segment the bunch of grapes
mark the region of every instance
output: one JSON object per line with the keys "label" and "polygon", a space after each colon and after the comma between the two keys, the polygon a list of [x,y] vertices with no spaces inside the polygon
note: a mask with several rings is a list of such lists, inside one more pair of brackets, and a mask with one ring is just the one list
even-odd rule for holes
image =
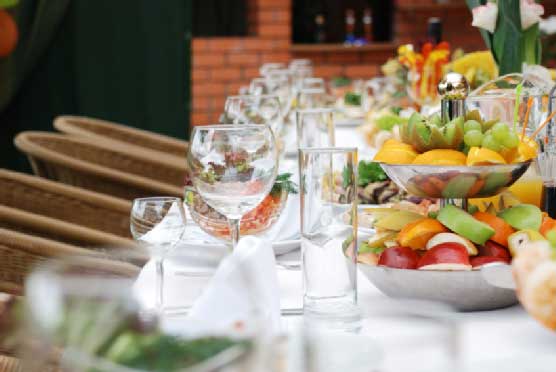
{"label": "bunch of grapes", "polygon": [[499,153],[508,150],[516,149],[519,145],[519,138],[517,134],[509,128],[508,124],[501,122],[492,123],[486,122],[490,125],[483,125],[475,120],[469,120],[464,123],[464,141],[466,149],[473,147],[481,147],[489,149]]}

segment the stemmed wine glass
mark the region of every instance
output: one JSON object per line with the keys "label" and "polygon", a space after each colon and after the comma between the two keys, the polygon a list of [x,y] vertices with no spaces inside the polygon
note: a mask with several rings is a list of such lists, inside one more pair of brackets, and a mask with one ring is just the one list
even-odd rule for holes
{"label": "stemmed wine glass", "polygon": [[[282,128],[283,119],[279,97],[277,95],[269,94],[267,95],[248,95],[230,96],[226,99],[225,106],[225,116],[235,124],[266,124],[270,126],[276,136],[280,135]],[[223,123],[227,125],[232,123]]]}
{"label": "stemmed wine glass", "polygon": [[241,218],[248,212],[255,208],[270,192],[275,181],[278,169],[278,154],[276,142],[272,130],[266,125],[246,124],[244,125],[221,125],[199,126],[195,127],[191,135],[189,150],[187,159],[192,178],[193,185],[200,196],[206,203],[227,218],[231,233],[232,243],[232,248],[235,249],[239,240]]}
{"label": "stemmed wine glass", "polygon": [[130,220],[130,230],[133,238],[141,243],[146,244],[155,261],[156,271],[155,296],[156,296],[156,310],[161,313],[164,309],[164,298],[163,294],[164,278],[164,259],[167,253],[176,246],[181,239],[185,231],[186,221],[186,217],[182,200],[175,197],[151,197],[134,199],[132,206]]}

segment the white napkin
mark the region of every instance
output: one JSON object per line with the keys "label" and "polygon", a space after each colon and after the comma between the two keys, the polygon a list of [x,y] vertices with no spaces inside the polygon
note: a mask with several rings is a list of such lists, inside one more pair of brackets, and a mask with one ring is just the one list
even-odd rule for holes
{"label": "white napkin", "polygon": [[197,324],[200,332],[204,326],[207,332],[216,329],[231,329],[239,322],[247,324],[253,319],[253,310],[258,313],[266,330],[275,333],[280,332],[280,303],[278,283],[273,252],[268,241],[254,237],[247,236],[241,239],[235,251],[223,260],[214,276],[202,295],[194,304],[188,316],[188,320]]}
{"label": "white napkin", "polygon": [[[197,266],[186,265],[184,259],[168,259],[165,264],[164,299],[165,307],[183,306],[186,299],[192,306],[187,316],[178,317],[172,316],[163,319],[162,329],[170,333],[190,336],[231,332],[238,323],[243,323],[248,327],[257,326],[252,324],[255,310],[266,332],[275,333],[281,332],[280,313],[280,295],[273,251],[270,243],[266,240],[248,236],[241,239],[235,251],[224,258],[216,270],[211,270],[210,265]],[[134,294],[144,306],[154,305],[154,293],[155,269],[153,260],[143,268],[134,286]],[[203,256],[203,262],[208,262]]]}

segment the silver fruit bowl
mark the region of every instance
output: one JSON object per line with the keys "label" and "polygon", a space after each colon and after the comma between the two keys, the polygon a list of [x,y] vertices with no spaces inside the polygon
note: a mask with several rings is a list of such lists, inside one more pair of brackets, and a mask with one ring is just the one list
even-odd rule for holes
{"label": "silver fruit bowl", "polygon": [[511,265],[494,263],[483,266],[480,270],[464,271],[441,271],[398,269],[381,266],[376,266],[359,263],[358,268],[379,290],[389,297],[398,298],[426,300],[442,302],[450,305],[460,311],[472,311],[491,310],[511,306],[518,302],[512,277]]}
{"label": "silver fruit bowl", "polygon": [[393,164],[380,163],[387,175],[399,186],[409,193],[421,197],[449,199],[455,199],[478,198],[495,196],[511,185],[525,173],[532,161],[520,162],[522,163],[481,166],[437,166],[433,165]]}

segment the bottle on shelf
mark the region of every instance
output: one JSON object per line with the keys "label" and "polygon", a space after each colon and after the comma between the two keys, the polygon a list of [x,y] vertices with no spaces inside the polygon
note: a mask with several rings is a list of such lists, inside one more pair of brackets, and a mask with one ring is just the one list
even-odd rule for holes
{"label": "bottle on shelf", "polygon": [[362,24],[363,22],[364,39],[366,43],[371,43],[373,39],[373,23],[372,10],[369,8],[365,8],[363,13]]}
{"label": "bottle on shelf", "polygon": [[346,9],[345,16],[345,44],[350,45],[354,44],[356,40],[355,33],[355,22],[356,24],[355,11],[352,9]]}
{"label": "bottle on shelf", "polygon": [[315,22],[315,28],[314,41],[317,43],[325,43],[327,39],[326,28],[326,19],[324,14],[320,13],[319,13],[317,14],[316,14],[314,22]]}
{"label": "bottle on shelf", "polygon": [[442,41],[442,22],[440,18],[436,17],[432,17],[428,19],[427,35],[427,39],[426,41],[431,43],[434,45],[436,45]]}

